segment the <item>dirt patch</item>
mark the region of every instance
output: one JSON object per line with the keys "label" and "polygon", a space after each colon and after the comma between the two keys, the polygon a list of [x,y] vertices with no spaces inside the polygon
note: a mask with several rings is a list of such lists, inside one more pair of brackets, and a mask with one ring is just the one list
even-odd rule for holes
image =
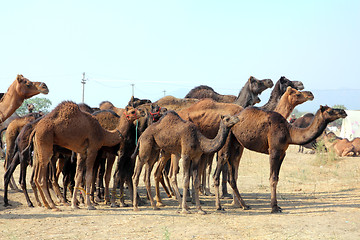
{"label": "dirt patch", "polygon": [[[245,211],[231,206],[231,199],[223,199],[222,203],[226,210],[220,213],[215,211],[214,196],[201,196],[203,208],[209,214],[203,215],[194,214],[182,215],[177,213],[177,202],[173,199],[168,199],[162,190],[162,195],[167,206],[158,211],[154,211],[147,202],[145,206],[140,207],[141,212],[135,212],[130,208],[111,208],[102,204],[97,206],[97,210],[89,211],[85,209],[75,210],[65,206],[60,206],[61,212],[53,212],[40,207],[28,208],[23,193],[9,191],[10,207],[3,207],[3,180],[0,184],[0,239],[181,239],[333,239],[360,239],[360,157],[340,158],[334,161],[320,162],[315,155],[297,153],[297,146],[290,146],[280,172],[280,179],[278,187],[278,203],[283,209],[283,213],[277,214],[270,214],[269,162],[268,156],[248,151],[244,152],[240,167],[238,183],[240,192],[251,209]],[[142,181],[139,186],[141,197],[145,200],[145,188]],[[195,212],[194,206],[190,203],[191,211]],[[0,174],[3,177],[4,171],[1,167]],[[178,175],[181,184],[182,175]],[[30,190],[30,198],[34,199]],[[18,170],[15,175],[18,179]]]}

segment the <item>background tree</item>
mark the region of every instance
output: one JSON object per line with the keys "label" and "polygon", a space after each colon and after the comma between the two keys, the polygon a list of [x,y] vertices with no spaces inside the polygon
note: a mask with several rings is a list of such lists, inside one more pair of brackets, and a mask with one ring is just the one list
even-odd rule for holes
{"label": "background tree", "polygon": [[34,98],[26,99],[23,103],[16,111],[16,112],[19,116],[23,116],[27,114],[28,114],[27,105],[28,104],[33,104],[34,106],[34,110],[32,111],[37,112],[41,111],[45,114],[49,113],[51,105],[52,105],[51,101],[48,99],[47,98],[33,97]]}

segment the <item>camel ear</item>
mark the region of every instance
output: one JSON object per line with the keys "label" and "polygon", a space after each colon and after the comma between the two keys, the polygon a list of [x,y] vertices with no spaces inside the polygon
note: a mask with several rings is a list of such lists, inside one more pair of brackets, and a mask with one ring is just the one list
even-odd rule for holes
{"label": "camel ear", "polygon": [[293,92],[293,88],[290,86],[288,86],[286,90],[286,92],[290,93]]}
{"label": "camel ear", "polygon": [[252,76],[250,76],[248,80],[249,83],[252,83],[254,81],[254,77]]}
{"label": "camel ear", "polygon": [[23,75],[19,74],[18,73],[16,80],[20,83],[21,83],[23,79]]}

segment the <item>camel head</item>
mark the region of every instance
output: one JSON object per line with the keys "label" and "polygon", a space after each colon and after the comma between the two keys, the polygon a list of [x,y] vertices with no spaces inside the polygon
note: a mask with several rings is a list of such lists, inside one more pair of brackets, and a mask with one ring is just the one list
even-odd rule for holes
{"label": "camel head", "polygon": [[303,91],[301,92],[292,87],[288,86],[286,91],[283,96],[288,98],[288,102],[289,102],[294,106],[298,105],[307,101],[310,100],[310,101],[314,99],[314,98],[313,94],[309,91]]}
{"label": "camel head", "polygon": [[144,117],[146,115],[144,111],[130,106],[126,106],[125,110],[123,112],[129,122],[132,122],[140,118],[140,117]]}
{"label": "camel head", "polygon": [[16,82],[17,83],[16,88],[17,93],[25,99],[30,98],[40,93],[47,94],[48,94],[49,90],[45,83],[41,82],[32,82],[26,78],[22,75],[18,74],[20,75],[17,75]]}
{"label": "camel head", "polygon": [[320,110],[324,118],[327,122],[331,122],[341,118],[345,118],[347,115],[345,111],[346,110],[333,108],[326,106],[320,106],[319,112]]}
{"label": "camel head", "polygon": [[262,92],[268,88],[272,88],[274,84],[273,83],[271,79],[267,79],[259,80],[252,76],[250,76],[249,80],[248,78],[249,87],[252,93],[257,95],[262,93]]}
{"label": "camel head", "polygon": [[289,86],[298,90],[303,90],[304,88],[304,86],[302,82],[300,81],[292,81],[288,79],[284,76],[282,76],[278,81],[280,85],[280,91],[284,93]]}
{"label": "camel head", "polygon": [[159,105],[155,104],[152,104],[151,107],[150,111],[150,115],[152,116],[154,122],[158,121],[163,115],[167,110],[167,108],[163,107],[162,109]]}
{"label": "camel head", "polygon": [[29,104],[27,104],[27,108],[30,114],[31,113],[32,113],[34,109],[34,105],[31,103]]}
{"label": "camel head", "polygon": [[231,128],[234,125],[240,121],[240,120],[237,116],[225,115],[221,115],[221,121],[224,123],[227,128]]}

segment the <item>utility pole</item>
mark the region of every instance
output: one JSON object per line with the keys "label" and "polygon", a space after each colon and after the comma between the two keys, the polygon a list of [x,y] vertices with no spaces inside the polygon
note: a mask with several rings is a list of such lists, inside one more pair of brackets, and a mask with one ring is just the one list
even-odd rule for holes
{"label": "utility pole", "polygon": [[82,89],[82,103],[84,103],[84,99],[85,87],[86,81],[85,76],[85,72],[83,72],[83,77],[81,83],[83,84]]}
{"label": "utility pole", "polygon": [[163,90],[164,96],[165,98],[166,94],[166,90]]}
{"label": "utility pole", "polygon": [[134,84],[131,84],[132,88],[132,97],[134,97]]}

